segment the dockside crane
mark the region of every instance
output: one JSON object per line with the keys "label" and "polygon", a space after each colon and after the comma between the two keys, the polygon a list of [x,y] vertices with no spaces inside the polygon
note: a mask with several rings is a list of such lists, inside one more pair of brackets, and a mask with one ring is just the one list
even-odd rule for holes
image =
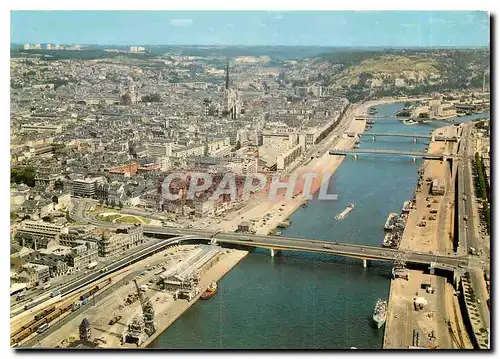
{"label": "dockside crane", "polygon": [[156,331],[156,327],[154,322],[155,316],[155,312],[152,304],[148,297],[143,295],[138,284],[136,278],[132,281],[134,281],[143,313],[144,322],[145,326],[145,331],[148,336],[150,336]]}

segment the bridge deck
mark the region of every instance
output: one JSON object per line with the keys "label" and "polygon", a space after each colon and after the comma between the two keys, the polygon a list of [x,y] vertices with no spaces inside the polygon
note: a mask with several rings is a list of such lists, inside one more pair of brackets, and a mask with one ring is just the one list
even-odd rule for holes
{"label": "bridge deck", "polygon": [[397,137],[414,138],[418,138],[433,139],[439,141],[456,141],[459,139],[455,136],[445,136],[439,135],[435,136],[428,134],[423,134],[395,133],[385,133],[371,132],[368,132],[364,133],[360,133],[359,136],[386,137]]}
{"label": "bridge deck", "polygon": [[[385,261],[393,261],[400,252],[397,250],[387,248],[335,242],[320,240],[275,236],[268,236],[247,234],[194,231],[180,229],[149,226],[144,226],[144,234],[156,235],[160,234],[180,236],[180,235],[189,236],[184,240],[192,240],[196,238],[207,240],[213,238],[219,243],[234,244],[255,247],[267,248],[281,250],[296,250],[314,252],[318,252],[335,255],[365,259]],[[467,257],[462,258],[452,255],[409,252],[407,261],[411,263],[428,265],[432,265],[436,268],[451,270],[468,264]]]}
{"label": "bridge deck", "polygon": [[384,133],[372,132],[369,132],[365,133],[361,133],[358,135],[363,136],[379,136],[398,137],[402,137],[421,138],[428,138],[428,139],[432,138],[432,135],[420,134],[397,133]]}
{"label": "bridge deck", "polygon": [[329,153],[331,155],[335,155],[358,154],[372,154],[395,155],[399,155],[417,157],[423,157],[431,159],[443,159],[444,154],[430,154],[426,152],[399,151],[393,150],[385,150],[363,149],[355,149],[351,150],[330,150]]}

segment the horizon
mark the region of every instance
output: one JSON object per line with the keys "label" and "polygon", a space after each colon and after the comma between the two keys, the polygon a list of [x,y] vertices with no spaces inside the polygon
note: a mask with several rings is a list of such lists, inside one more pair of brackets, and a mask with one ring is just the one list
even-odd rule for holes
{"label": "horizon", "polygon": [[295,11],[118,11],[11,11],[11,44],[39,43],[62,44],[77,44],[89,46],[186,46],[241,47],[265,46],[351,48],[490,48],[490,25],[489,14],[484,11]]}
{"label": "horizon", "polygon": [[[204,47],[209,48],[240,47],[244,48],[257,47],[276,47],[299,48],[320,48],[343,49],[353,49],[360,50],[371,49],[388,50],[386,49],[395,50],[420,49],[454,49],[458,48],[465,49],[489,49],[490,47],[486,45],[465,45],[421,46],[409,46],[405,47],[401,46],[360,46],[312,45],[251,45],[235,44],[227,45],[183,44],[171,44],[167,43],[163,44],[156,44],[152,45],[147,43],[111,44],[80,43],[71,42],[69,43],[57,43],[57,45],[65,46],[74,45],[82,46],[86,47],[90,46],[103,47],[112,46],[125,48],[131,46],[148,46],[153,48],[158,47]],[[25,44],[39,44],[43,45],[47,44],[56,45],[56,43],[43,41],[44,42],[11,42],[10,45],[21,46]],[[49,50],[52,51],[60,51],[58,50]],[[44,49],[39,49],[43,51]]]}

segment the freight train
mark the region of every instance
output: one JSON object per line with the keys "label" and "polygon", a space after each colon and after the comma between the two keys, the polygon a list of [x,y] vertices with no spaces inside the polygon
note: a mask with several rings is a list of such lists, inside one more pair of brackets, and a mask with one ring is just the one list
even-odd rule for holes
{"label": "freight train", "polygon": [[43,325],[48,326],[44,324],[48,324],[63,314],[71,310],[71,305],[68,305],[57,309],[53,306],[50,307],[37,314],[31,322],[21,327],[21,329],[11,336],[11,346],[17,344],[26,338],[33,333],[38,331],[39,328]]}
{"label": "freight train", "polygon": [[111,282],[111,278],[104,283],[100,286],[98,285],[93,288],[82,295],[80,296],[80,300],[82,301],[91,296],[100,290],[104,288],[110,284]]}
{"label": "freight train", "polygon": [[[11,336],[11,346],[18,344],[32,334],[36,332],[43,324],[48,324],[63,314],[67,312],[71,311],[73,304],[69,304],[65,306],[57,309],[56,308],[55,304],[43,310],[35,315],[32,321],[24,325],[17,331]],[[96,286],[82,295],[80,298],[82,301],[86,299],[107,286],[111,283],[111,278],[105,282],[99,286],[99,285]]]}

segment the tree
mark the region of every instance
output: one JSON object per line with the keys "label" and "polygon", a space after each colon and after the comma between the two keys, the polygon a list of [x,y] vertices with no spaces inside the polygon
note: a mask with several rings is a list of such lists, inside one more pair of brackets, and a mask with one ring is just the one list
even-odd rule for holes
{"label": "tree", "polygon": [[483,216],[486,223],[487,231],[488,234],[490,234],[490,217],[490,211],[489,204],[487,200],[483,200],[482,207],[483,205]]}
{"label": "tree", "polygon": [[12,168],[11,171],[11,183],[23,183],[31,187],[35,187],[35,180],[36,172],[35,168],[28,166],[29,167],[19,168]]}
{"label": "tree", "polygon": [[118,204],[118,205],[121,210],[123,208],[123,204],[120,200]]}
{"label": "tree", "polygon": [[142,102],[161,102],[162,100],[161,96],[159,93],[155,93],[153,94],[149,94],[141,97]]}

